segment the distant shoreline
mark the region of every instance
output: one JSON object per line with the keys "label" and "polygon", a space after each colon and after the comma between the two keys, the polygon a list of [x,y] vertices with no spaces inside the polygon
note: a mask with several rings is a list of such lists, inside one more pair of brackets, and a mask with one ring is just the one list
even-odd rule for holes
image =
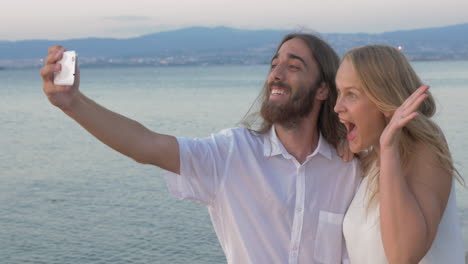
{"label": "distant shoreline", "polygon": [[[203,63],[185,63],[177,64],[179,63],[169,64],[149,64],[115,63],[101,63],[97,64],[87,63],[83,63],[79,66],[82,68],[126,68],[124,67],[135,68],[142,67],[147,68],[151,67],[156,68],[184,67],[205,67],[228,66],[247,66],[264,65],[268,65],[268,63],[226,63],[207,62]],[[8,62],[0,60],[0,71],[9,70],[37,69],[39,69],[44,65],[39,63],[30,64],[23,62],[18,65],[11,66],[10,65],[15,62],[9,61]],[[468,58],[462,58],[454,59],[448,58],[434,59],[426,58],[428,59],[421,58],[409,60],[412,62],[440,62],[447,61],[445,62],[462,61],[468,61]]]}

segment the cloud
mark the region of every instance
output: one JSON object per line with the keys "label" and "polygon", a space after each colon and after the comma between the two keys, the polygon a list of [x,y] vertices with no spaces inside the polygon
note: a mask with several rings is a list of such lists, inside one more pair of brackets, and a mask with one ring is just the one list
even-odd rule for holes
{"label": "cloud", "polygon": [[109,17],[104,17],[105,20],[119,21],[122,22],[133,22],[150,21],[151,19],[151,17],[145,16],[113,16]]}

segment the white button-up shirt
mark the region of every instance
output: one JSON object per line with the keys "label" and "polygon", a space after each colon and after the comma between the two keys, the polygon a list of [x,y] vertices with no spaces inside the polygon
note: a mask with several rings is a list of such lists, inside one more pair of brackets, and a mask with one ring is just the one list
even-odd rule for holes
{"label": "white button-up shirt", "polygon": [[357,160],[345,164],[321,135],[316,150],[301,164],[287,152],[277,136],[274,128],[262,136],[245,128],[226,129],[208,138],[198,139],[177,138],[180,152],[180,175],[168,173],[166,180],[170,193],[181,199],[189,199],[205,204],[208,208],[215,231],[229,263],[241,264],[256,263],[270,264],[275,263],[323,263],[327,264],[342,263],[342,254],[345,250],[342,229],[343,217],[351,201],[357,187],[361,173]]}

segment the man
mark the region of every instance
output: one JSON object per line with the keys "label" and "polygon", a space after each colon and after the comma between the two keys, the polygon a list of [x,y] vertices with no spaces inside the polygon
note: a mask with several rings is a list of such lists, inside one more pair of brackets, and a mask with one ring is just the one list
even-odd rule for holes
{"label": "man", "polygon": [[344,246],[341,229],[343,216],[352,198],[358,182],[359,169],[356,161],[345,163],[336,153],[335,148],[343,131],[333,110],[336,94],[334,81],[338,63],[338,56],[325,42],[314,36],[303,34],[292,34],[284,38],[271,62],[271,69],[260,98],[260,127],[257,131],[245,128],[228,129],[204,139],[177,138],[152,132],[136,122],[106,109],[79,92],[79,70],[76,83],[69,87],[53,85],[53,73],[61,69],[56,63],[61,58],[64,48],[56,46],[51,47],[45,65],[41,70],[44,91],[53,105],[57,106],[105,144],[141,163],[155,165],[170,172],[166,179],[170,192],[180,199],[189,199],[205,204],[208,208],[215,231],[229,263],[341,263]]}

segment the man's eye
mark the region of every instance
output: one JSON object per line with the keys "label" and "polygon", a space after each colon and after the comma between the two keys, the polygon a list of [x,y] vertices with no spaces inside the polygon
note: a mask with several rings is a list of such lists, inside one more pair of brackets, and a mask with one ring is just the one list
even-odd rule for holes
{"label": "man's eye", "polygon": [[274,69],[277,65],[276,64],[272,64],[271,67],[271,69]]}
{"label": "man's eye", "polygon": [[293,65],[289,65],[289,68],[295,70],[299,70],[300,68],[300,67]]}

